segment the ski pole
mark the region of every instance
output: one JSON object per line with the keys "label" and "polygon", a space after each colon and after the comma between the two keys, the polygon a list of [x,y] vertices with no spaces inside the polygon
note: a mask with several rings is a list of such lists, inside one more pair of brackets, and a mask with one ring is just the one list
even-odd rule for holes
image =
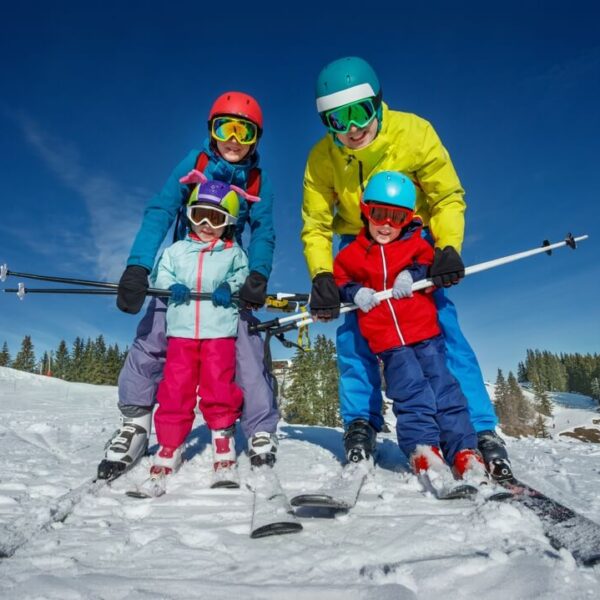
{"label": "ski pole", "polygon": [[[40,294],[95,295],[117,295],[118,289],[108,289],[100,288],[96,289],[84,288],[27,288],[23,283],[19,283],[17,288],[1,288],[0,291],[7,293],[16,293],[21,300],[27,294]],[[171,296],[171,291],[167,289],[148,288],[147,296],[167,298]],[[212,300],[212,293],[208,292],[192,292],[190,294],[190,300]],[[238,300],[237,295],[233,294],[234,301]]]}
{"label": "ski pole", "polygon": [[[16,293],[18,297],[22,300],[26,294],[56,294],[105,296],[116,295],[119,291],[115,288],[32,288],[26,287],[23,283],[19,283],[17,288],[0,288],[0,292],[9,293]],[[275,296],[269,296],[265,305],[266,310],[279,310],[283,312],[290,312],[298,309],[301,303],[297,301],[277,300],[275,306],[269,302]],[[170,290],[166,290],[154,288],[148,288],[147,296],[167,298],[171,295]],[[209,292],[195,292],[191,291],[190,300],[211,300],[213,295]],[[239,298],[237,294],[232,294],[233,302],[239,302]],[[295,295],[288,294],[289,298]]]}
{"label": "ski pole", "polygon": [[[49,276],[31,273],[22,273],[9,270],[7,264],[2,264],[0,267],[0,281],[4,282],[8,276],[12,276],[27,279],[31,279],[56,283],[61,283],[111,289],[117,290],[119,283],[97,281],[74,278]],[[274,293],[268,293],[267,296],[272,297],[280,301],[284,300],[300,302],[308,302],[309,294],[289,292],[278,292]]]}
{"label": "ski pole", "polygon": [[[542,253],[551,254],[551,250],[566,246],[576,249],[576,243],[587,239],[589,235],[583,235],[575,238],[569,233],[564,241],[550,244],[546,239],[541,247],[521,252],[473,265],[465,268],[465,276],[470,275]],[[250,327],[250,331],[262,331],[272,329],[279,332],[281,327],[294,323],[294,327],[300,327],[314,323],[313,317],[306,317],[302,314],[298,314],[265,322]],[[412,284],[412,292],[434,287],[432,279],[424,279]],[[387,289],[376,293],[375,296],[380,300],[386,300],[392,298],[392,289]],[[340,314],[344,314],[356,310],[358,306],[348,303],[341,305]]]}
{"label": "ski pole", "polygon": [[8,269],[7,264],[0,265],[0,281],[4,282],[7,276],[12,276],[27,279],[31,279],[56,283],[61,283],[94,287],[113,289],[118,287],[117,283],[95,281],[64,277],[59,277],[28,273],[15,272]]}

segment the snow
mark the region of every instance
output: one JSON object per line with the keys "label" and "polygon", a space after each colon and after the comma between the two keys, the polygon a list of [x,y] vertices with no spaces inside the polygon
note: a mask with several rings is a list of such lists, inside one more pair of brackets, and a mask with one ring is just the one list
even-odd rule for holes
{"label": "snow", "polygon": [[[167,494],[154,500],[134,500],[123,493],[145,477],[149,459],[119,480],[86,493],[107,440],[117,424],[116,387],[68,383],[0,367],[0,545],[23,542],[13,556],[0,561],[0,597],[8,599],[168,599],[207,598],[282,599],[446,599],[580,599],[600,597],[600,567],[578,568],[569,553],[555,551],[545,538],[539,520],[526,509],[503,503],[437,500],[422,491],[390,433],[379,437],[380,465],[365,485],[355,509],[334,518],[302,519],[304,532],[255,540],[249,538],[252,498],[245,486],[238,490],[210,490],[209,434],[199,418],[188,442],[187,461],[170,483]],[[594,520],[600,523],[600,445],[558,435],[567,428],[592,425],[599,418],[594,401],[578,395],[554,394],[556,427],[550,430],[554,439],[506,439],[516,475]],[[279,459],[276,468],[288,496],[329,484],[340,468],[342,449],[340,429],[281,424]],[[249,479],[249,464],[245,454],[239,459],[242,481]],[[45,528],[53,510],[66,519]]]}

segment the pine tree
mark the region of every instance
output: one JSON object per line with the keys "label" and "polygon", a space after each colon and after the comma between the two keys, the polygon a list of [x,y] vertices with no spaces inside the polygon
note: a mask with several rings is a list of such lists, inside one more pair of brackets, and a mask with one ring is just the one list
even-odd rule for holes
{"label": "pine tree", "polygon": [[286,404],[284,407],[284,414],[287,421],[291,423],[316,424],[314,420],[314,408],[318,404],[317,389],[318,386],[314,366],[314,353],[311,351],[305,351],[298,349],[292,360],[292,364],[290,370],[290,376],[291,382],[286,388]]}
{"label": "pine tree", "polygon": [[528,382],[527,374],[527,370],[524,363],[519,361],[517,371],[517,379],[519,383],[524,383]]}
{"label": "pine tree", "polygon": [[552,403],[547,392],[543,388],[539,382],[536,382],[533,387],[537,411],[543,415],[548,416],[552,416]]}
{"label": "pine tree", "polygon": [[65,341],[62,339],[55,353],[52,368],[53,376],[62,379],[66,379],[70,366],[70,359],[68,349]]}
{"label": "pine tree", "polygon": [[498,369],[496,382],[495,383],[495,402],[494,402],[496,411],[501,427],[508,433],[505,428],[510,426],[514,419],[512,413],[512,409],[508,392],[508,387],[505,379],[502,370]]}
{"label": "pine tree", "polygon": [[318,335],[313,350],[315,364],[316,376],[318,384],[318,405],[315,416],[318,420],[318,424],[332,427],[341,425],[338,409],[339,404],[338,399],[338,386],[339,378],[337,366],[335,344],[323,335]]}
{"label": "pine tree", "polygon": [[107,379],[104,383],[108,385],[116,385],[118,381],[118,377],[122,367],[122,360],[118,345],[116,343],[114,346],[110,346],[107,350],[106,357],[106,375]]}
{"label": "pine tree", "polygon": [[11,359],[8,345],[6,341],[4,341],[2,348],[0,352],[0,366],[7,367],[11,364]]}
{"label": "pine tree", "polygon": [[36,369],[36,361],[33,344],[30,336],[25,336],[21,344],[21,348],[11,366],[15,369],[33,373]]}
{"label": "pine tree", "polygon": [[551,437],[546,426],[545,421],[542,415],[538,413],[538,416],[533,426],[534,432],[535,437],[542,438],[549,438]]}
{"label": "pine tree", "polygon": [[596,377],[592,379],[591,384],[591,394],[594,399],[599,400],[600,400],[600,377]]}
{"label": "pine tree", "polygon": [[84,347],[83,340],[78,336],[73,343],[71,354],[71,359],[68,367],[66,379],[69,381],[82,381],[84,366],[83,362],[84,352]]}
{"label": "pine tree", "polygon": [[517,429],[516,433],[522,435],[526,435],[531,432],[530,421],[533,416],[533,411],[531,406],[525,397],[512,371],[510,371],[507,380],[507,385],[512,406],[517,417]]}
{"label": "pine tree", "polygon": [[40,362],[40,367],[39,371],[41,375],[51,375],[51,361],[50,354],[46,351],[45,351],[42,358]]}

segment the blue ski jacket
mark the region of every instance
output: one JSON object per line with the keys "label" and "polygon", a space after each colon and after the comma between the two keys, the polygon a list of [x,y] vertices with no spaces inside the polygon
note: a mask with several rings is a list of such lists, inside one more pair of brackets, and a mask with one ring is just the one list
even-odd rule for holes
{"label": "blue ski jacket", "polygon": [[[168,232],[189,195],[189,187],[178,180],[190,172],[195,166],[200,150],[191,150],[188,154],[175,168],[159,193],[150,200],[146,207],[142,223],[132,246],[127,265],[140,265],[152,271],[158,251]],[[242,234],[246,225],[250,225],[251,236],[246,250],[249,261],[249,270],[259,272],[268,279],[271,274],[275,241],[272,210],[273,202],[273,191],[265,173],[261,170],[260,202],[250,203],[240,196],[240,211],[236,227],[236,242],[243,247]],[[210,159],[203,173],[209,178],[233,184],[244,189],[252,169],[258,167],[259,159],[258,153],[254,152],[252,156],[238,163],[229,163],[211,149],[208,138],[203,143],[203,150]],[[175,233],[175,240],[182,240],[187,232],[185,215]]]}

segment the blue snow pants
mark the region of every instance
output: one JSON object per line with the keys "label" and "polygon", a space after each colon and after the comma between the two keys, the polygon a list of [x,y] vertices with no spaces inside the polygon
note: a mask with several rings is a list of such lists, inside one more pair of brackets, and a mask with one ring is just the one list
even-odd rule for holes
{"label": "blue snow pants", "polygon": [[388,350],[380,355],[384,365],[384,374],[387,386],[386,394],[393,402],[393,411],[397,418],[396,428],[399,447],[408,458],[419,444],[440,447],[445,458],[449,465],[453,464],[456,453],[464,448],[477,448],[477,437],[471,424],[466,400],[457,381],[450,372],[446,363],[446,353],[444,340],[441,335],[418,343]]}
{"label": "blue snow pants", "polygon": [[[162,378],[166,355],[167,342],[166,331],[166,304],[158,298],[153,298],[149,303],[146,313],[138,325],[136,336],[119,377],[119,407],[130,406],[141,406],[151,408],[155,405],[158,385]],[[247,438],[258,432],[275,432],[278,424],[279,414],[274,395],[272,378],[264,363],[264,343],[259,333],[249,333],[249,324],[259,321],[249,310],[241,310],[236,343],[236,382],[245,394],[241,420],[242,431]]]}
{"label": "blue snow pants", "polygon": [[[383,425],[381,385],[378,362],[359,330],[356,310],[346,314],[343,324],[338,328],[336,337],[337,357],[340,378],[339,389],[340,411],[345,428],[354,419],[366,419],[379,432]],[[446,346],[446,359],[449,370],[458,381],[463,393],[467,399],[469,413],[475,431],[493,430],[497,424],[497,417],[483,381],[483,377],[476,356],[460,328],[455,306],[448,297],[444,288],[439,288],[433,294],[438,313],[438,320]],[[340,243],[340,250],[355,239],[353,235],[342,235]]]}

